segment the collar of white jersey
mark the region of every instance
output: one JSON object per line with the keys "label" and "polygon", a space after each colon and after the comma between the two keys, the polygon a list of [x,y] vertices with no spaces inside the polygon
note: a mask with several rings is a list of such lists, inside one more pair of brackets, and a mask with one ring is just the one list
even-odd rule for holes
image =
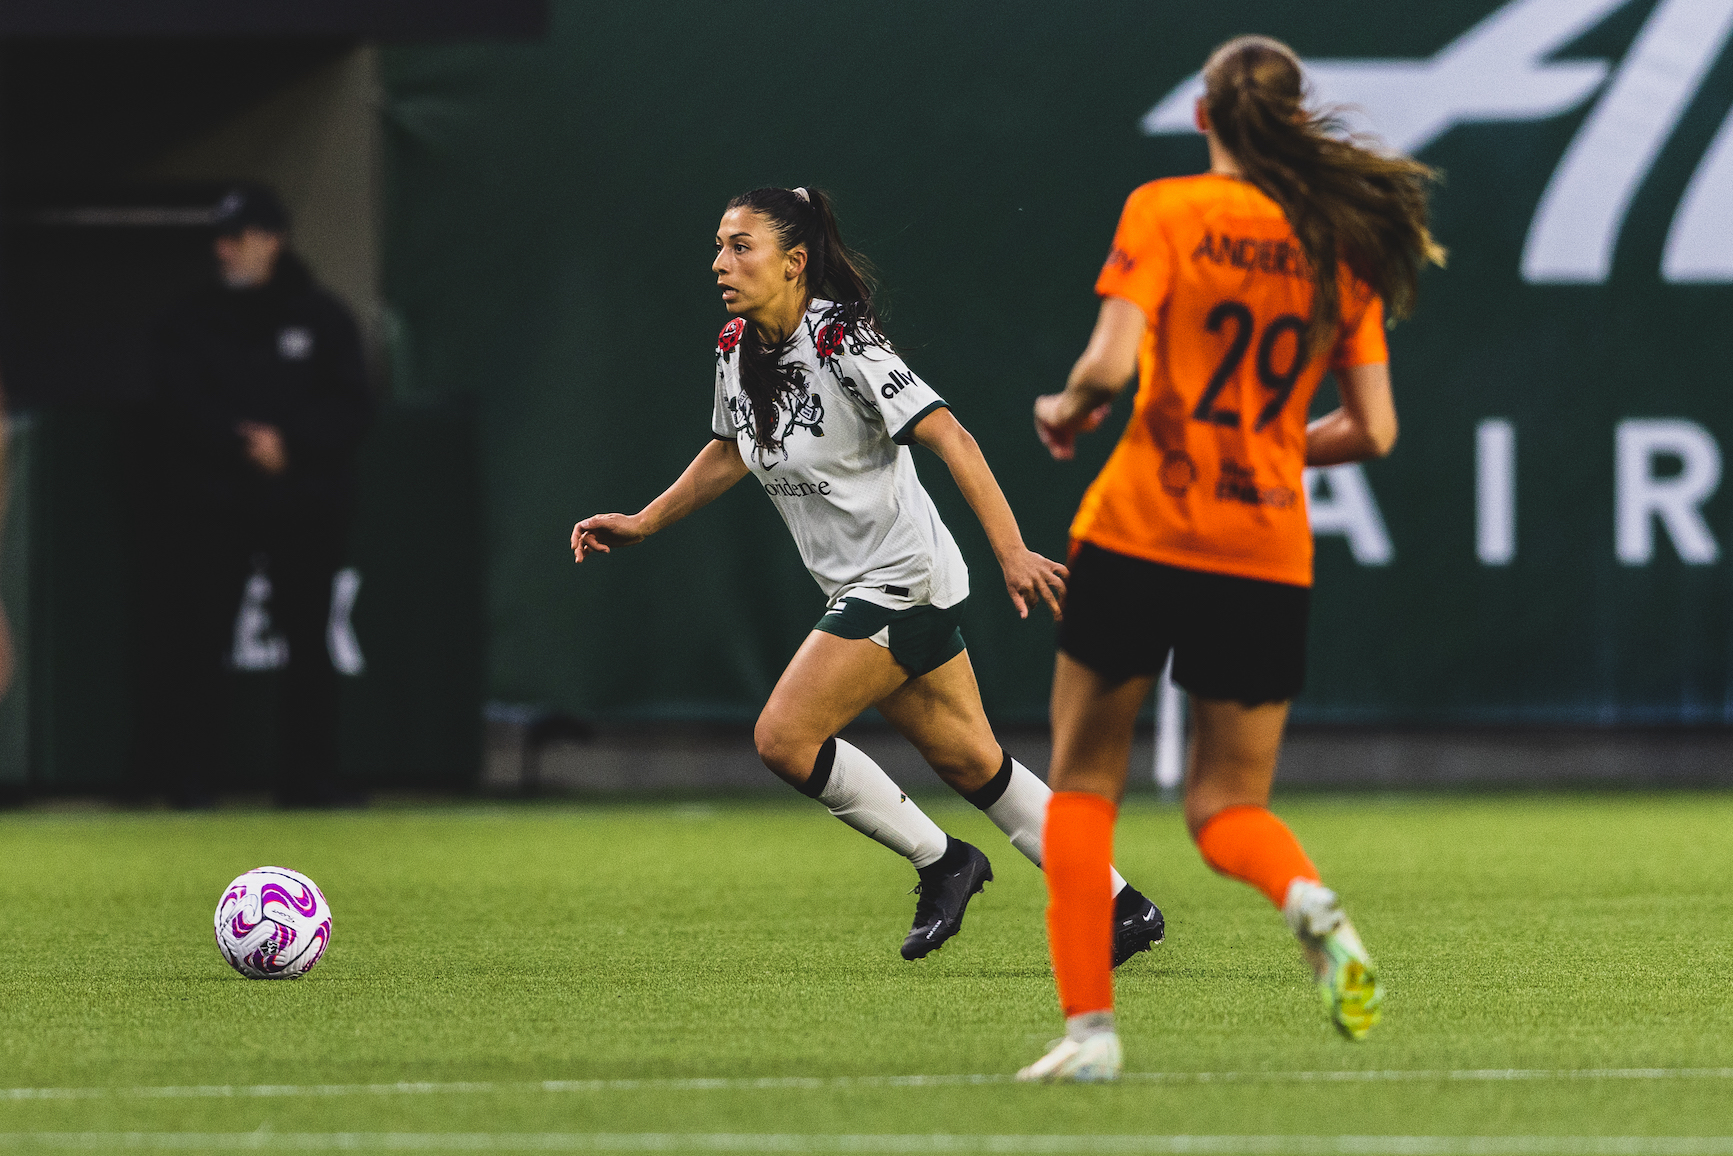
{"label": "collar of white jersey", "polygon": [[838,308],[836,303],[828,300],[813,298],[809,304],[808,308],[797,331],[804,340],[816,348],[819,329],[827,316]]}

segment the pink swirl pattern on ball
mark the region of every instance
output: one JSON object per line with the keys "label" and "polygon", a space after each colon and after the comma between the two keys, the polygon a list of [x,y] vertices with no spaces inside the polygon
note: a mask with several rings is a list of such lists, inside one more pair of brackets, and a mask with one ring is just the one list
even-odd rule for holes
{"label": "pink swirl pattern on ball", "polygon": [[331,924],[328,918],[312,934],[312,942],[301,957],[302,965],[299,970],[303,974],[310,971],[319,961],[328,946],[331,932]]}
{"label": "pink swirl pattern on ball", "polygon": [[296,884],[300,894],[295,896],[282,883],[272,882],[263,885],[260,892],[261,910],[265,909],[273,902],[278,902],[304,916],[311,917],[317,913],[318,897],[308,888],[303,885]]}
{"label": "pink swirl pattern on ball", "polygon": [[272,938],[243,958],[245,963],[256,970],[268,974],[280,973],[289,967],[291,961],[285,958],[296,939],[296,931],[291,927],[275,922]]}

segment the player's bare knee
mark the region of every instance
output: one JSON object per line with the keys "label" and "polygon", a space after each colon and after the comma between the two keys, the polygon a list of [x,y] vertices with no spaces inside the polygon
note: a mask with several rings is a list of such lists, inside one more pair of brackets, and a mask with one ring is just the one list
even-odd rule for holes
{"label": "player's bare knee", "polygon": [[781,724],[767,713],[760,716],[755,731],[755,744],[759,755],[765,766],[787,782],[798,784],[805,782],[812,770],[820,743],[807,741],[802,737],[790,734],[787,726]]}

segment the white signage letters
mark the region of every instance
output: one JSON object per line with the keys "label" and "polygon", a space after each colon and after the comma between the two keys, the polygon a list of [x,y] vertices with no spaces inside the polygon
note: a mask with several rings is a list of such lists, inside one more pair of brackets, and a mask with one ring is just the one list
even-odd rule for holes
{"label": "white signage letters", "polygon": [[365,660],[351,622],[352,612],[361,587],[362,581],[359,571],[351,566],[337,572],[334,576],[327,636],[328,651],[334,668],[342,675],[357,676],[365,672]]}
{"label": "white signage letters", "polygon": [[[1702,425],[1683,419],[1631,419],[1619,422],[1615,432],[1615,539],[1618,561],[1628,566],[1646,565],[1654,558],[1654,524],[1659,521],[1683,562],[1694,565],[1713,564],[1719,557],[1718,545],[1700,511],[1700,505],[1717,490],[1723,463],[1717,441]],[[1680,463],[1679,473],[1663,476],[1656,475],[1657,459],[1674,458]]]}
{"label": "white signage letters", "polygon": [[[274,589],[266,571],[261,567],[248,578],[234,625],[230,664],[236,670],[257,672],[283,669],[291,658],[289,643],[273,626],[269,607]],[[360,572],[350,566],[334,574],[326,638],[329,655],[334,668],[342,675],[357,676],[365,672],[365,658],[350,620],[362,583]]]}
{"label": "white signage letters", "polygon": [[1486,419],[1479,423],[1476,433],[1476,552],[1480,563],[1490,566],[1505,566],[1513,562],[1516,551],[1515,462],[1515,433],[1513,423],[1503,419]]}
{"label": "white signage letters", "polygon": [[[1375,133],[1398,151],[1415,153],[1458,124],[1546,119],[1576,110],[1605,84],[1612,65],[1608,60],[1548,60],[1631,0],[1512,0],[1426,59],[1316,59],[1305,63],[1316,101],[1340,108],[1349,130]],[[1630,203],[1733,31],[1733,0],[1659,0],[1548,182],[1530,225],[1521,260],[1522,276],[1533,283],[1589,284],[1605,282]],[[1733,125],[1731,112],[1679,203],[1663,253],[1662,274],[1670,282],[1733,282]],[[1200,74],[1178,84],[1143,117],[1142,129],[1149,136],[1194,131],[1193,106],[1203,90]]]}
{"label": "white signage letters", "polygon": [[[1602,59],[1547,63],[1544,59],[1599,23],[1629,0],[1514,0],[1487,17],[1431,57],[1423,59],[1322,59],[1306,61],[1306,71],[1318,103],[1342,106],[1354,131],[1374,131],[1398,151],[1417,152],[1458,123],[1544,119],[1576,108],[1603,82],[1611,65]],[[1147,135],[1193,131],[1193,106],[1203,90],[1201,73],[1182,82],[1145,116],[1141,126]]]}
{"label": "white signage letters", "polygon": [[1682,196],[1663,249],[1662,272],[1666,281],[1680,283],[1733,282],[1733,111],[1728,113]]}
{"label": "white signage letters", "polygon": [[[1614,429],[1615,553],[1619,562],[1631,567],[1651,565],[1656,555],[1656,526],[1662,529],[1681,561],[1692,566],[1712,565],[1720,560],[1719,544],[1700,508],[1718,491],[1723,467],[1720,446],[1710,430],[1684,417],[1621,420]],[[1355,562],[1362,566],[1387,566],[1395,560],[1393,546],[1379,507],[1360,464],[1305,469],[1303,482],[1313,536],[1344,536]],[[1477,424],[1475,442],[1476,557],[1483,565],[1503,567],[1514,563],[1517,549],[1516,480],[1516,438],[1514,424],[1509,419],[1487,418]]]}
{"label": "white signage letters", "polygon": [[1338,535],[1345,537],[1354,560],[1361,566],[1386,566],[1394,560],[1394,550],[1376,501],[1361,466],[1357,463],[1304,469],[1303,482],[1313,536]]}
{"label": "white signage letters", "polygon": [[1572,142],[1550,180],[1533,218],[1522,258],[1523,276],[1532,283],[1600,283],[1608,279],[1617,238],[1633,197],[1733,28],[1733,0],[1661,0],[1642,28],[1609,87]]}
{"label": "white signage letters", "polygon": [[245,671],[266,671],[280,669],[288,664],[288,641],[274,630],[269,609],[273,586],[262,568],[250,575],[244,586],[242,600],[234,623],[231,665],[234,669]]}

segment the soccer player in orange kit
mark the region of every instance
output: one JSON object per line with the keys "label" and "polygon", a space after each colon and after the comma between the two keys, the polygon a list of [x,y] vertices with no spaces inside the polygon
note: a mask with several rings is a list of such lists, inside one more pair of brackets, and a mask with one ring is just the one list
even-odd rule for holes
{"label": "soccer player in orange kit", "polygon": [[[1071,528],[1073,552],[1052,695],[1053,754],[1045,842],[1051,950],[1068,1033],[1047,1055],[1018,1074],[1020,1080],[1091,1081],[1116,1079],[1123,1063],[1112,1012],[1110,856],[1136,714],[1172,651],[1174,678],[1192,697],[1195,727],[1184,801],[1187,826],[1210,867],[1255,886],[1280,908],[1311,966],[1331,1019],[1347,1038],[1360,1039],[1378,1020],[1382,993],[1372,959],[1297,839],[1267,807],[1288,705],[1302,687],[1313,551],[1302,486],[1302,469],[1388,454],[1398,433],[1384,338],[1385,315],[1408,312],[1422,266],[1444,259],[1427,228],[1428,167],[1342,137],[1330,115],[1305,107],[1302,67],[1290,48],[1264,37],[1241,37],[1218,48],[1206,66],[1196,119],[1210,146],[1208,173],[1148,183],[1130,194],[1096,289],[1102,300],[1097,325],[1063,392],[1038,398],[1035,425],[1054,458],[1069,459],[1076,435],[1096,428],[1135,370],[1139,380],[1133,415],[1106,467],[1087,491]],[[1308,406],[1326,370],[1337,375],[1341,408],[1308,424]]]}

